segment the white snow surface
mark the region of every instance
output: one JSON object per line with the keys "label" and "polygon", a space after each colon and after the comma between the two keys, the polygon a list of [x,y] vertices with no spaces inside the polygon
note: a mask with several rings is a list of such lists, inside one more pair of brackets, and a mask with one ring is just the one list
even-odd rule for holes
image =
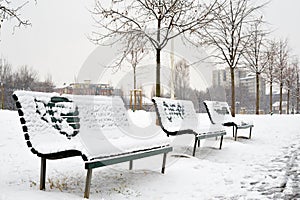
{"label": "white snow surface", "polygon": [[[141,199],[160,200],[189,199],[187,200],[214,199],[300,199],[299,183],[300,179],[300,115],[237,115],[237,117],[253,121],[255,125],[251,140],[241,139],[234,141],[232,137],[232,128],[226,129],[228,133],[224,138],[222,150],[218,150],[219,142],[213,138],[201,141],[201,147],[197,149],[196,157],[191,156],[193,141],[193,135],[184,135],[171,138],[174,151],[168,154],[165,174],[159,173],[162,162],[162,155],[141,159],[133,162],[133,170],[128,171],[128,162],[95,169],[93,172],[90,199],[110,200],[121,199],[139,200]],[[39,191],[40,158],[31,153],[25,143],[17,112],[4,110],[0,110],[0,200],[70,200],[83,199],[83,193],[85,182],[86,170],[84,170],[84,163],[80,157],[75,157],[58,160],[47,161],[46,191]],[[129,116],[136,115],[140,117],[133,117],[135,124],[144,123],[141,115],[146,115],[147,119],[155,113],[135,112]],[[199,114],[200,121],[209,122],[208,114]],[[240,130],[240,135],[248,135],[248,129]],[[145,140],[150,136],[144,130]]]}

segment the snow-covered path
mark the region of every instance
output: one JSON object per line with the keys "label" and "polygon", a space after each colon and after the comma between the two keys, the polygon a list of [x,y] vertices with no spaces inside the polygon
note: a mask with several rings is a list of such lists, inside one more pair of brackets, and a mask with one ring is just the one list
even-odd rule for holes
{"label": "snow-covered path", "polygon": [[[139,160],[134,162],[134,167],[132,171],[128,171],[128,162],[95,170],[93,174],[90,199],[131,199],[135,200],[146,199],[156,200],[183,199],[194,200],[205,199],[300,199],[300,122],[300,115],[281,116],[277,115],[264,115],[260,116],[243,115],[239,117],[254,121],[253,137],[251,140],[239,139],[234,142],[230,128],[228,134],[224,139],[222,150],[218,150],[219,141],[212,139],[201,142],[201,148],[197,150],[195,158],[191,156],[193,137],[186,135],[173,138],[174,152],[170,153],[167,159],[166,174],[159,174],[162,156],[157,156]],[[17,112],[0,110],[0,200],[48,200],[52,199],[65,200],[83,199],[83,192],[86,172],[84,169],[82,160],[78,157],[48,162],[47,169],[46,191],[39,191],[38,187],[39,181],[39,175],[40,159],[31,153],[26,146],[22,131],[19,125]],[[200,120],[209,122],[206,114],[200,114]],[[241,130],[241,135],[248,136],[248,130]],[[139,117],[135,120],[144,120]]]}
{"label": "snow-covered path", "polygon": [[290,146],[284,148],[281,155],[271,160],[271,162],[266,165],[260,165],[261,169],[257,170],[261,173],[263,171],[265,176],[264,180],[252,178],[250,184],[248,181],[248,185],[247,189],[250,191],[257,191],[263,196],[269,199],[300,199],[300,142],[299,144],[300,138],[298,138],[295,143]]}

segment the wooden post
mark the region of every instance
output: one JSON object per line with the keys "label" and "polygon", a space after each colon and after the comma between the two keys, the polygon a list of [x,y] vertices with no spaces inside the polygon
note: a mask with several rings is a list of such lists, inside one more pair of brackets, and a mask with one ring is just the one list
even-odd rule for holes
{"label": "wooden post", "polygon": [[92,169],[89,169],[87,170],[86,183],[84,195],[84,198],[88,198],[87,199],[89,198],[90,189],[92,174]]}
{"label": "wooden post", "polygon": [[142,110],[142,90],[139,91],[140,95],[139,94],[140,97],[140,110]]}
{"label": "wooden post", "polygon": [[132,109],[132,90],[130,90],[130,109]]}
{"label": "wooden post", "polygon": [[137,95],[136,94],[137,90],[134,90],[134,111],[138,110],[137,109]]}
{"label": "wooden post", "polygon": [[45,190],[45,186],[46,172],[46,158],[41,158],[41,163],[40,178],[40,190]]}

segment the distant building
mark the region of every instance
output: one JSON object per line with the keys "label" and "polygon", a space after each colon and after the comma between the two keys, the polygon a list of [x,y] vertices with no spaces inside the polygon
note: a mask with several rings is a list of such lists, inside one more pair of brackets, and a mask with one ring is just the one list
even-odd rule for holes
{"label": "distant building", "polygon": [[[67,94],[86,95],[100,95],[109,96],[114,95],[114,88],[108,84],[93,84],[88,80],[83,83],[72,83],[69,85],[64,84],[63,86],[55,88],[54,91],[61,94]],[[116,92],[119,93],[120,93],[120,91]]]}
{"label": "distant building", "polygon": [[[273,106],[273,113],[279,114],[280,113],[279,110],[280,112],[279,106],[280,108],[280,103],[279,101],[275,101],[277,102],[273,103],[272,108]],[[282,101],[282,113],[280,114],[287,114],[287,101]]]}
{"label": "distant building", "polygon": [[[242,67],[240,68],[236,68],[235,71],[235,86],[238,87],[242,86],[246,88],[250,94],[255,94],[256,92],[256,78],[255,74],[250,72],[247,68]],[[224,69],[218,69],[213,71],[213,87],[222,86],[226,88],[230,88],[231,86],[231,76],[229,67]],[[260,82],[260,87],[261,95],[265,95],[266,86],[265,82],[261,77]]]}
{"label": "distant building", "polygon": [[[228,88],[231,86],[231,77],[230,68],[226,67],[228,68],[214,70],[213,73],[213,85],[214,87],[221,86]],[[240,78],[246,77],[246,76],[249,71],[245,68],[236,68],[235,71],[235,85],[237,88],[240,84]]]}
{"label": "distant building", "polygon": [[[249,73],[245,76],[247,77],[240,78],[240,84],[244,86],[248,91],[251,94],[256,94],[256,75],[253,73]],[[260,78],[259,86],[260,96],[265,95],[266,93],[266,87],[265,80],[262,78]]]}

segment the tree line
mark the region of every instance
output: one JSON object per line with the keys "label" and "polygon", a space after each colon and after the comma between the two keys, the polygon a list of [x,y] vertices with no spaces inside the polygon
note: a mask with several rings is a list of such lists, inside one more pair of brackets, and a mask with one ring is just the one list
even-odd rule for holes
{"label": "tree line", "polygon": [[46,92],[53,92],[54,86],[51,75],[48,75],[44,81],[40,81],[39,78],[38,72],[31,68],[25,65],[20,67],[14,71],[9,63],[3,60],[0,64],[0,68],[1,100],[1,104],[4,109],[15,109],[14,103],[12,99],[12,93],[16,90],[28,90]]}
{"label": "tree line", "polygon": [[[256,114],[259,114],[261,104],[260,87],[260,79],[266,80],[270,88],[270,100],[269,111],[272,112],[273,98],[272,100],[273,85],[277,83],[280,87],[280,104],[279,109],[282,114],[282,106],[284,89],[287,91],[288,108],[290,97],[297,98],[297,111],[299,102],[298,57],[292,55],[286,39],[270,39],[272,36],[272,31],[263,17],[262,10],[269,2],[256,2],[249,0],[197,1],[189,0],[185,1],[177,0],[138,0],[134,1],[126,0],[112,1],[109,3],[98,0],[92,12],[97,28],[89,39],[99,45],[107,45],[107,39],[109,38],[112,44],[122,41],[124,45],[121,61],[131,53],[136,52],[147,47],[153,51],[156,55],[156,91],[155,96],[161,96],[160,76],[161,60],[161,52],[172,39],[179,37],[193,44],[204,46],[212,50],[210,53],[210,59],[217,64],[220,64],[229,68],[230,72],[231,86],[229,90],[231,102],[230,103],[233,117],[236,112],[236,106],[238,101],[236,92],[237,88],[235,84],[235,73],[238,68],[242,67],[246,67],[255,74],[256,82],[256,94],[254,104]],[[180,92],[177,88],[177,97],[182,96],[178,93],[186,92],[186,89],[181,88]],[[136,48],[142,44],[143,48]]]}
{"label": "tree line", "polygon": [[[270,92],[269,105],[270,113],[272,110],[274,84],[278,84],[280,89],[279,109],[282,114],[283,95],[286,90],[288,106],[291,99],[296,99],[296,110],[299,111],[299,75],[298,56],[293,55],[286,39],[272,39],[272,31],[263,17],[263,9],[269,2],[262,2],[247,0],[215,0],[211,1],[189,0],[184,1],[180,0],[129,0],[107,1],[95,0],[95,7],[90,11],[95,22],[95,29],[88,39],[98,45],[105,45],[122,44],[120,50],[120,60],[116,62],[115,67],[120,67],[125,60],[129,61],[135,70],[142,58],[144,53],[154,52],[156,65],[155,96],[161,96],[161,53],[168,43],[177,37],[196,46],[203,46],[210,50],[210,58],[214,63],[228,67],[230,71],[230,83],[229,94],[232,115],[235,116],[237,102],[241,101],[235,83],[235,73],[238,68],[246,67],[254,73],[256,80],[255,111],[258,115],[261,106],[260,85],[260,78],[268,82]],[[15,18],[17,26],[27,26],[29,22],[20,18],[19,11],[25,4],[15,8],[10,7],[9,1],[0,1],[1,23],[9,18]],[[133,81],[136,88],[136,74]]]}

